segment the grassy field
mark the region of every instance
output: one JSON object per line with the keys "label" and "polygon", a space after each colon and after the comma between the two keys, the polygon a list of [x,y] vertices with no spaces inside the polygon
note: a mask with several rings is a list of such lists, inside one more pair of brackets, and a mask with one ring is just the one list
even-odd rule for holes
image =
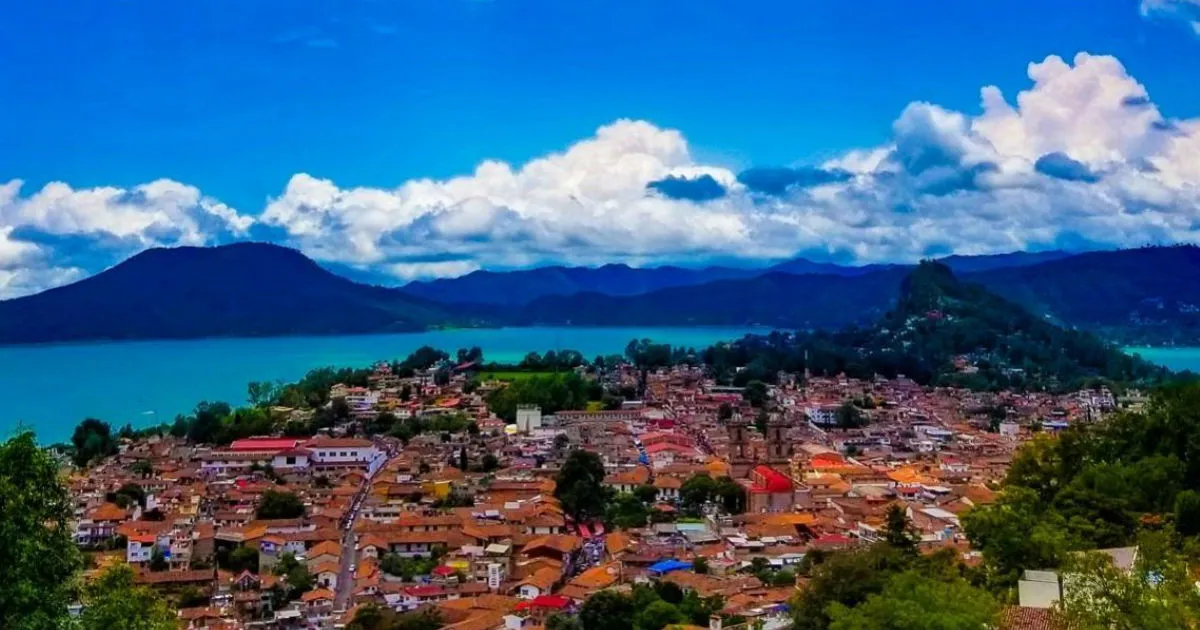
{"label": "grassy field", "polygon": [[479,373],[479,379],[483,381],[496,380],[511,382],[519,380],[523,380],[538,376],[553,376],[554,372],[536,372],[532,371],[528,372],[518,371],[487,371]]}

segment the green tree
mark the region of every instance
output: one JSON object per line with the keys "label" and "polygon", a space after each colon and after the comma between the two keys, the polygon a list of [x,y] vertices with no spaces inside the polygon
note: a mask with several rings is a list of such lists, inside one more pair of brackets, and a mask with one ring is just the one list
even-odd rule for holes
{"label": "green tree", "polygon": [[699,515],[703,506],[712,499],[716,491],[716,482],[709,476],[705,474],[696,474],[684,481],[680,488],[679,497],[680,503],[684,512],[690,515]]}
{"label": "green tree", "polygon": [[769,391],[766,383],[760,380],[751,380],[745,386],[742,393],[743,399],[750,403],[753,407],[758,408],[765,405],[769,397]]}
{"label": "green tree", "polygon": [[1175,524],[1176,529],[1182,536],[1195,536],[1200,534],[1200,493],[1193,490],[1185,490],[1176,496],[1174,508]]}
{"label": "green tree", "polygon": [[37,446],[34,435],[26,431],[0,445],[0,565],[4,571],[4,580],[0,588],[0,627],[9,630],[51,630],[67,626],[67,606],[72,598],[75,573],[82,567],[82,560],[73,540],[70,524],[72,505],[68,491],[60,482],[58,468],[50,454]]}
{"label": "green tree", "polygon": [[874,545],[866,548],[832,554],[821,563],[812,568],[809,583],[792,601],[793,623],[794,630],[825,630],[829,628],[831,607],[835,604],[851,608],[858,606],[870,596],[880,593],[891,576],[909,568],[912,562],[911,556],[886,545]]}
{"label": "green tree", "polygon": [[202,401],[196,407],[190,420],[186,422],[188,429],[187,438],[194,443],[215,443],[221,429],[222,421],[233,411],[227,403],[221,402],[212,402]]}
{"label": "green tree", "polygon": [[186,608],[206,606],[210,603],[210,597],[208,593],[194,586],[185,586],[179,592],[176,599],[179,608]]}
{"label": "green tree", "polygon": [[71,441],[74,448],[74,463],[80,467],[86,467],[92,460],[115,454],[117,450],[117,439],[112,434],[110,425],[100,420],[92,418],[86,418],[74,430]]}
{"label": "green tree", "polygon": [[639,501],[647,505],[655,503],[657,500],[658,491],[654,486],[646,484],[635,488],[632,494]]}
{"label": "green tree", "polygon": [[684,618],[676,606],[660,599],[639,610],[634,619],[634,627],[638,630],[660,630],[668,625],[683,622]]}
{"label": "green tree", "polygon": [[620,493],[613,500],[609,502],[606,510],[605,519],[610,526],[620,529],[631,529],[645,527],[650,517],[650,512],[646,504],[630,493]]}
{"label": "green tree", "polygon": [[150,477],[154,472],[153,467],[149,460],[143,459],[139,459],[129,466],[130,473],[146,478]]}
{"label": "green tree", "polygon": [[1005,488],[994,504],[969,510],[962,517],[963,526],[974,546],[982,552],[987,564],[988,580],[996,588],[1007,588],[1015,585],[1021,571],[1032,568],[1045,569],[1057,567],[1069,547],[1065,521],[1055,510],[1046,510],[1033,491],[1017,486]]}
{"label": "green tree", "polygon": [[895,548],[910,552],[915,551],[919,539],[910,524],[904,509],[898,505],[891,505],[888,510],[886,516],[885,539],[888,544]]}
{"label": "green tree", "polygon": [[547,630],[583,630],[583,625],[579,617],[560,613],[555,613],[547,617],[544,625]]}
{"label": "green tree", "polygon": [[155,546],[152,551],[149,567],[150,571],[163,571],[169,569],[169,564],[163,552],[159,547]]}
{"label": "green tree", "polygon": [[693,571],[698,574],[703,575],[708,574],[710,570],[708,559],[704,557],[698,557],[693,560]]}
{"label": "green tree", "polygon": [[594,594],[585,601],[580,611],[579,616],[584,630],[633,630],[633,617],[638,613],[632,598],[628,595],[609,590],[605,590]]}
{"label": "green tree", "polygon": [[283,491],[268,490],[263,493],[256,514],[258,519],[265,520],[298,518],[305,515],[305,506],[298,496],[292,493]]}
{"label": "green tree", "polygon": [[835,417],[839,428],[848,429],[861,427],[867,424],[867,420],[865,414],[849,400],[841,404],[835,412]]}
{"label": "green tree", "polygon": [[555,495],[559,500],[565,513],[572,517],[577,522],[583,522],[599,517],[604,514],[609,492],[603,484],[605,473],[603,464],[598,454],[580,449],[571,452],[556,478]]}
{"label": "green tree", "polygon": [[374,604],[369,604],[359,608],[353,619],[347,626],[347,630],[438,630],[443,625],[440,613],[436,609],[430,608],[408,613],[397,613],[387,608],[382,608]]}
{"label": "green tree", "polygon": [[1166,630],[1200,628],[1200,595],[1186,565],[1177,555],[1171,554],[1148,561],[1140,557],[1133,571],[1127,572],[1114,566],[1111,557],[1096,552],[1073,557],[1064,569],[1064,583],[1069,585],[1059,608],[1065,627],[1075,630]]}
{"label": "green tree", "polygon": [[243,571],[249,571],[257,574],[259,565],[259,554],[257,550],[250,547],[240,546],[225,554],[218,553],[218,563],[221,567],[234,573],[239,573]]}
{"label": "green tree", "polygon": [[272,405],[278,399],[281,387],[279,385],[265,381],[260,382],[250,382],[247,386],[247,400],[250,405],[256,407],[263,407]]}
{"label": "green tree", "polygon": [[274,568],[275,574],[285,578],[286,588],[284,599],[289,602],[297,599],[304,593],[312,590],[314,583],[313,578],[305,565],[297,560],[293,553],[284,553]]}
{"label": "green tree", "polygon": [[922,575],[914,570],[891,577],[881,593],[868,596],[864,603],[851,607],[835,601],[829,608],[830,630],[981,630],[994,627],[999,609],[997,604],[987,592],[973,587],[962,579],[941,580]]}
{"label": "green tree", "polygon": [[81,630],[175,630],[178,626],[177,616],[162,598],[147,587],[135,586],[133,570],[126,565],[117,565],[105,571],[88,589],[84,610],[80,619]]}

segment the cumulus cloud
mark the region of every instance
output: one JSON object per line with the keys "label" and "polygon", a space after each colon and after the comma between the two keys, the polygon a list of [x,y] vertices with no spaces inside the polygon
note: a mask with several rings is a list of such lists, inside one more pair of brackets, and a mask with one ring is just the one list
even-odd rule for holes
{"label": "cumulus cloud", "polygon": [[[619,260],[647,265],[713,256],[767,259],[798,255],[857,262],[901,260],[952,252],[971,254],[1031,248],[1117,246],[1196,239],[1197,186],[1200,182],[1196,122],[1166,120],[1145,90],[1115,58],[1081,54],[1069,62],[1053,55],[1027,68],[1032,85],[1009,100],[994,86],[981,89],[981,112],[973,115],[917,101],[898,114],[889,143],[844,154],[818,166],[755,168],[738,173],[695,159],[681,133],[636,121],[618,121],[566,150],[519,166],[486,161],[471,175],[443,181],[415,180],[394,189],[342,189],[330,181],[298,174],[268,206],[261,219],[286,233],[288,241],[325,260],[358,265],[390,265],[404,275],[548,263],[589,264]],[[422,264],[432,252],[457,261],[454,266]]]}
{"label": "cumulus cloud", "polygon": [[1195,34],[1200,35],[1200,0],[1142,0],[1140,4],[1141,14],[1145,17],[1156,17],[1177,20],[1189,26]]}
{"label": "cumulus cloud", "polygon": [[53,182],[27,196],[22,196],[23,181],[13,180],[0,186],[0,297],[12,297],[68,282],[110,265],[120,259],[149,247],[184,245],[203,245],[244,237],[254,220],[215,200],[202,195],[196,188],[168,180],[159,180],[128,189],[113,187],[74,189],[65,183]]}
{"label": "cumulus cloud", "polygon": [[[180,183],[159,181],[132,190],[108,189],[75,190],[54,183],[28,197],[19,197],[19,181],[0,190],[0,270],[24,269],[41,255],[48,268],[96,270],[70,254],[100,243],[106,251],[124,251],[156,245],[212,243],[250,234],[294,246],[328,266],[397,281],[468,273],[474,269],[619,262],[641,265],[722,260],[764,261],[799,256],[843,262],[911,261],[927,255],[991,253],[1023,249],[1115,247],[1200,240],[1200,120],[1167,119],[1145,90],[1115,58],[1082,54],[1069,61],[1053,56],[1028,66],[1029,87],[1009,98],[993,85],[982,88],[979,112],[961,112],[919,101],[899,112],[886,143],[841,154],[822,164],[751,168],[740,172],[696,158],[682,133],[641,121],[619,120],[563,150],[520,165],[485,160],[470,174],[445,180],[415,179],[393,188],[347,188],[312,174],[295,174],[256,217],[240,213]],[[9,285],[27,287],[36,281],[8,279]]]}

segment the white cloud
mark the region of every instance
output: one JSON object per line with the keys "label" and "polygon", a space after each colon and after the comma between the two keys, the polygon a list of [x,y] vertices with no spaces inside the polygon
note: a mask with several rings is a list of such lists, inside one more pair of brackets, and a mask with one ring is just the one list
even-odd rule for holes
{"label": "white cloud", "polygon": [[50,183],[28,196],[21,196],[23,181],[13,180],[0,186],[0,272],[0,298],[16,296],[74,280],[86,274],[81,265],[94,273],[115,260],[150,247],[184,245],[203,245],[246,235],[254,220],[213,199],[204,196],[194,187],[167,180],[159,180],[127,189],[112,187],[75,189],[62,182]]}
{"label": "white cloud", "polygon": [[[1028,66],[1029,88],[1008,99],[994,85],[981,89],[981,112],[972,115],[917,101],[899,113],[888,142],[839,155],[817,169],[778,169],[741,182],[733,170],[695,158],[682,134],[641,121],[616,121],[564,150],[520,165],[485,160],[470,174],[446,180],[415,179],[393,188],[343,188],[333,181],[302,173],[293,176],[257,217],[241,214],[183,184],[163,180],[128,190],[109,188],[78,190],[54,183],[26,198],[19,197],[20,181],[0,188],[0,270],[24,269],[34,259],[50,270],[81,267],[60,257],[53,243],[29,239],[27,232],[110,240],[129,250],[156,245],[213,243],[247,234],[256,221],[283,235],[281,239],[320,261],[389,276],[396,280],[459,275],[481,268],[507,268],[552,263],[589,265],[616,262],[644,265],[723,259],[764,260],[800,255],[856,262],[901,261],[950,253],[972,254],[1056,247],[1074,248],[1200,241],[1200,120],[1166,119],[1145,90],[1115,58],[1080,54],[1069,62],[1054,56]],[[710,175],[726,192],[701,203],[674,198],[647,185],[670,176],[693,178]]]}
{"label": "white cloud", "polygon": [[1195,34],[1200,35],[1200,0],[1141,0],[1140,10],[1143,17],[1163,17],[1178,20],[1189,25]]}
{"label": "white cloud", "polygon": [[[696,161],[681,133],[634,121],[618,121],[566,150],[517,167],[489,160],[471,175],[442,181],[416,179],[393,189],[342,189],[332,182],[300,173],[269,204],[261,220],[286,231],[290,242],[325,260],[360,265],[380,264],[403,280],[414,271],[456,273],[472,267],[516,266],[553,262],[588,264],[620,260],[651,264],[716,255],[756,259],[823,254],[856,261],[905,260],[944,252],[979,253],[1060,246],[1128,245],[1194,239],[1200,162],[1195,121],[1167,121],[1116,58],[1080,54],[1070,63],[1054,56],[1028,66],[1032,86],[1010,102],[995,86],[981,90],[982,113],[972,116],[927,103],[913,103],[897,117],[892,141],[880,147],[848,152],[822,166],[850,172],[849,180],[796,189],[783,196],[753,195],[728,168]],[[729,190],[724,197],[701,204],[646,194],[646,184],[670,175],[694,176],[709,174]],[[1087,181],[1068,181],[1062,170],[1041,172],[1034,166],[1049,153],[1087,172]],[[433,256],[461,261],[452,267],[419,263]]]}

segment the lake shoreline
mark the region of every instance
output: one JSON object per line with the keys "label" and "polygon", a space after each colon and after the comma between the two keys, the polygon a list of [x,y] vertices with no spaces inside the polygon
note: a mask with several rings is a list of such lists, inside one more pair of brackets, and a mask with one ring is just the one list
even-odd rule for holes
{"label": "lake shoreline", "polygon": [[642,338],[700,349],[719,341],[728,341],[753,333],[767,333],[772,329],[751,327],[533,327],[459,328],[408,333],[165,340],[98,341],[0,346],[0,393],[10,405],[0,420],[0,434],[9,434],[22,424],[36,430],[40,442],[51,443],[68,439],[72,428],[85,417],[94,417],[118,426],[129,423],[138,428],[172,422],[176,414],[188,412],[203,400],[242,404],[246,399],[246,385],[252,381],[294,381],[317,367],[366,367],[378,361],[401,359],[424,344],[452,353],[459,348],[482,347],[487,361],[519,361],[526,353],[574,348],[589,358],[597,354],[621,354],[629,340]]}

